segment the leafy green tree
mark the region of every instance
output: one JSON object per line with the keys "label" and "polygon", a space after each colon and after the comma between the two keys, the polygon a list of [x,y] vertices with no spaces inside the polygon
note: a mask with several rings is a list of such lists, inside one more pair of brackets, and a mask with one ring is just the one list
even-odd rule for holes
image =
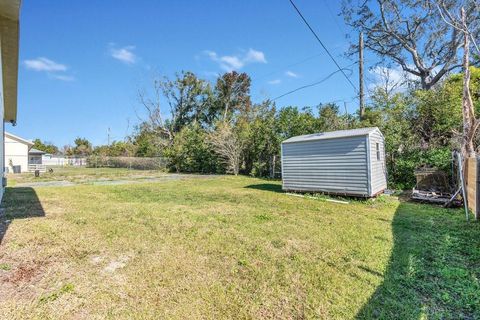
{"label": "leafy green tree", "polygon": [[167,123],[171,131],[175,133],[180,132],[182,128],[190,124],[198,123],[202,126],[207,126],[211,125],[210,106],[213,102],[212,91],[209,83],[204,80],[197,78],[195,74],[191,72],[181,72],[175,76],[174,80],[165,79],[161,84],[163,94],[169,104],[171,116]]}
{"label": "leafy green tree", "polygon": [[74,155],[86,156],[91,155],[93,150],[91,142],[87,139],[78,137],[74,141],[75,146],[74,146],[72,151]]}
{"label": "leafy green tree", "polygon": [[280,149],[280,141],[276,131],[275,123],[276,109],[274,104],[269,101],[264,101],[263,103],[253,106],[251,111],[249,117],[244,117],[241,125],[237,125],[238,134],[243,141],[243,150],[242,155],[243,159],[244,173],[256,176],[270,176],[274,174],[274,170],[279,169]]}
{"label": "leafy green tree", "polygon": [[113,141],[110,145],[106,145],[96,146],[93,150],[94,155],[114,157],[130,157],[134,155],[136,150],[135,146],[131,143],[127,141]]}
{"label": "leafy green tree", "polygon": [[43,151],[50,154],[57,154],[59,151],[58,147],[53,144],[54,143],[44,142],[43,142],[38,138],[33,141],[34,143],[33,148]]}
{"label": "leafy green tree", "polygon": [[329,131],[342,130],[347,129],[349,125],[347,116],[343,115],[344,116],[340,115],[339,106],[333,103],[329,103],[325,104],[318,105],[319,118],[318,119],[318,131],[324,132]]}
{"label": "leafy green tree", "polygon": [[280,140],[284,140],[294,136],[315,133],[318,129],[318,122],[311,108],[303,108],[302,112],[297,107],[291,106],[280,109],[276,117],[276,128],[277,134]]}
{"label": "leafy green tree", "polygon": [[197,123],[195,123],[184,127],[175,137],[173,143],[165,148],[163,154],[167,160],[170,169],[179,172],[189,172],[212,173],[216,173],[223,172],[223,165],[221,165],[215,153],[212,149],[207,140],[207,132]]}
{"label": "leafy green tree", "polygon": [[250,90],[251,80],[249,76],[245,73],[238,73],[235,71],[224,74],[218,78],[214,89],[215,99],[215,103],[212,107],[213,109],[210,113],[215,116],[216,119],[226,121],[230,120],[235,113],[248,113],[251,106]]}
{"label": "leafy green tree", "polygon": [[127,141],[133,145],[134,155],[138,157],[157,157],[161,156],[164,149],[170,142],[168,138],[164,135],[159,133],[159,131],[154,129],[151,124],[146,122],[142,122],[135,128],[135,132],[129,137],[128,137]]}
{"label": "leafy green tree", "polygon": [[[141,124],[140,132],[154,135],[161,139],[172,143],[176,133],[180,132],[183,127],[192,123],[198,123],[203,126],[207,126],[211,124],[211,117],[209,114],[213,100],[212,91],[210,85],[207,81],[197,78],[195,74],[191,72],[182,72],[176,74],[173,81],[166,77],[153,79],[153,87],[148,90],[142,90],[138,92],[139,101],[145,111],[146,115]],[[139,152],[142,154],[150,153],[143,146]],[[168,109],[161,106],[164,100],[168,105]]]}

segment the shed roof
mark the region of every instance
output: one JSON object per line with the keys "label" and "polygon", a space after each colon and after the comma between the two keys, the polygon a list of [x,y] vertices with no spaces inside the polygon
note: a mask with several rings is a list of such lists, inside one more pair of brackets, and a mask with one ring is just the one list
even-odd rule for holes
{"label": "shed roof", "polygon": [[46,152],[33,148],[32,147],[29,151],[29,154],[37,155],[41,155],[46,154]]}
{"label": "shed roof", "polygon": [[323,132],[306,135],[296,136],[283,141],[282,143],[289,143],[300,142],[321,140],[328,139],[332,139],[349,137],[358,136],[365,136],[375,131],[379,131],[378,127],[368,127],[366,128],[362,128],[346,130],[342,130],[327,132]]}

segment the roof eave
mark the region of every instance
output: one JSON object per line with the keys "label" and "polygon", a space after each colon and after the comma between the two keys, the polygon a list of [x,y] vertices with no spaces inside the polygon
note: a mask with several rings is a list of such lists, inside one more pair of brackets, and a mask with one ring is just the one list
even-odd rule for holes
{"label": "roof eave", "polygon": [[323,140],[326,140],[339,139],[353,137],[363,136],[367,136],[371,133],[363,133],[361,134],[354,134],[347,136],[329,137],[316,138],[305,140],[288,141],[288,140],[283,141],[282,144],[285,143],[290,143],[307,142]]}
{"label": "roof eave", "polygon": [[6,131],[4,131],[4,135],[9,138],[17,141],[18,142],[23,143],[29,145],[29,147],[31,147],[35,144],[32,141],[25,139],[10,133]]}
{"label": "roof eave", "polygon": [[0,35],[1,39],[0,43],[1,47],[1,64],[3,88],[4,120],[6,122],[16,123],[17,117],[17,97],[18,75],[19,53],[19,22],[20,0],[0,0]]}

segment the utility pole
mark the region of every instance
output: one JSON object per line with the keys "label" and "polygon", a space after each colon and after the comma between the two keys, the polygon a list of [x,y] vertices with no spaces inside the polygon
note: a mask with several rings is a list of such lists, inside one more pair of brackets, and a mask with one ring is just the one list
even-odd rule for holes
{"label": "utility pole", "polygon": [[364,79],[363,61],[364,63],[363,54],[364,45],[363,42],[363,34],[364,33],[360,32],[359,37],[359,45],[358,43],[359,49],[359,98],[360,106],[359,108],[360,120],[363,120],[365,115],[365,110],[364,91],[364,84],[363,77]]}
{"label": "utility pole", "polygon": [[348,102],[344,101],[345,116],[346,128],[344,129],[349,129],[349,123],[348,119],[349,121],[348,116],[349,116],[347,107],[347,103]]}
{"label": "utility pole", "polygon": [[109,147],[110,143],[110,127],[108,127],[107,132],[107,144]]}

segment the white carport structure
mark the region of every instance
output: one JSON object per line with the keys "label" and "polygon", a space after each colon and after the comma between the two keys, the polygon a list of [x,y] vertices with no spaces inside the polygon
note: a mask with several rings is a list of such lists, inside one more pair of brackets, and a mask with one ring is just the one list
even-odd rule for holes
{"label": "white carport structure", "polygon": [[[0,145],[2,146],[0,149],[0,164],[2,168],[5,168],[4,138],[5,122],[9,122],[15,125],[17,118],[17,88],[19,44],[19,22],[20,0],[0,0],[0,66],[1,70],[0,75],[0,111],[3,117],[1,124]],[[3,174],[0,189],[0,201],[3,196],[6,181]]]}

